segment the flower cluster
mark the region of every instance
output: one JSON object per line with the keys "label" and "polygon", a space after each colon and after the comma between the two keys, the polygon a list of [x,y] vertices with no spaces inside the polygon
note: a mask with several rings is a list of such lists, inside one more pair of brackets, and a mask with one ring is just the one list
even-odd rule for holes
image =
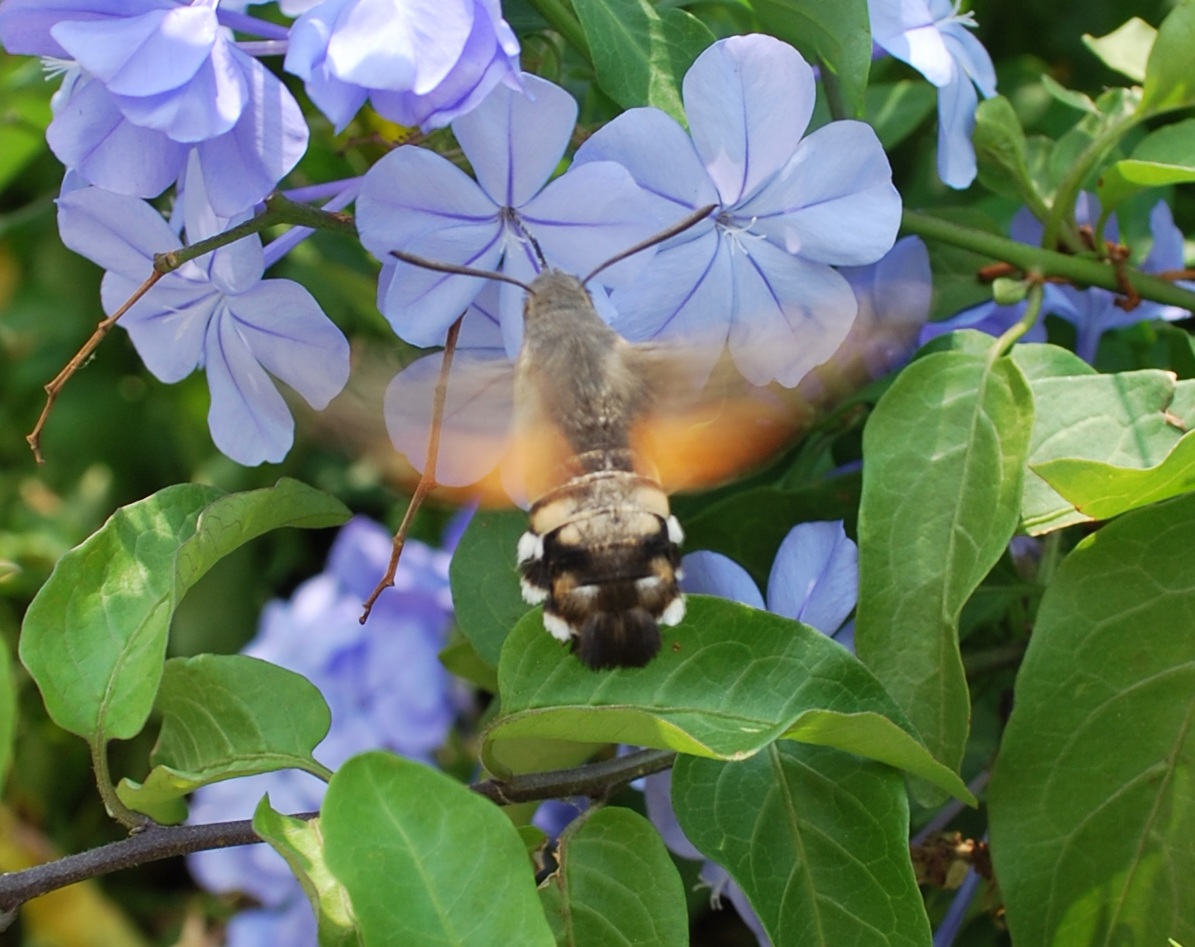
{"label": "flower cluster", "polygon": [[938,89],[938,172],[943,182],[954,188],[967,188],[977,176],[976,153],[971,143],[979,92],[986,98],[996,95],[996,75],[990,56],[970,31],[977,25],[972,14],[959,12],[959,0],[898,0],[867,0],[873,41],[885,51],[916,69]]}
{"label": "flower cluster", "polygon": [[[334,769],[352,755],[380,746],[429,763],[468,700],[438,660],[453,615],[447,573],[450,554],[409,539],[397,573],[395,588],[378,600],[367,625],[359,622],[361,603],[387,565],[392,538],[377,524],[359,517],[343,527],[332,548],[325,572],[300,585],[290,600],[270,603],[263,613],[259,633],[243,652],[302,674],[320,689],[331,709],[331,729],[316,753],[324,764]],[[315,943],[315,919],[309,903],[284,861],[266,845],[202,852],[189,858],[190,870],[204,887],[217,892],[240,891],[260,902],[261,908],[239,913],[229,925],[229,947]],[[308,774],[290,770],[218,783],[201,788],[192,797],[191,818],[196,824],[251,817],[257,803],[267,792],[273,807],[286,813],[318,810],[325,785]]]}
{"label": "flower cluster", "polygon": [[[1077,288],[1070,284],[1050,284],[1044,286],[1041,315],[1054,315],[1071,323],[1076,330],[1075,354],[1093,364],[1104,332],[1154,320],[1171,321],[1188,317],[1187,310],[1151,301],[1139,301],[1136,306],[1126,309],[1119,294],[1097,287]],[[1025,300],[1012,304],[1002,304],[989,300],[942,321],[928,324],[921,333],[924,341],[957,329],[972,328],[998,336],[1022,319],[1028,306]],[[1153,207],[1149,219],[1153,247],[1137,267],[1144,273],[1157,273],[1183,269],[1184,237],[1174,222],[1170,208],[1163,200]],[[1043,226],[1026,207],[1014,215],[1009,234],[1021,243],[1041,245]],[[1075,220],[1078,225],[1094,229],[1100,218],[1100,205],[1094,194],[1082,193],[1075,203]],[[1110,213],[1104,225],[1103,237],[1114,244],[1119,241],[1119,227],[1115,213]],[[1021,341],[1044,342],[1047,334],[1042,318],[1021,337]]]}
{"label": "flower cluster", "polygon": [[[123,195],[147,198],[160,194],[183,175],[194,155],[215,213],[228,218],[253,207],[295,166],[307,146],[308,130],[299,106],[283,84],[255,56],[285,54],[284,67],[304,80],[312,100],[341,128],[368,98],[380,113],[405,124],[436,128],[471,108],[501,80],[515,81],[518,45],[493,0],[437,2],[434,9],[396,0],[328,0],[298,5],[306,9],[290,29],[248,16],[214,0],[64,0],[49,6],[39,0],[6,0],[0,8],[0,41],[10,53],[46,56],[64,76],[48,133],[49,145],[66,167],[87,183]],[[237,35],[261,37],[253,41],[237,40]]]}

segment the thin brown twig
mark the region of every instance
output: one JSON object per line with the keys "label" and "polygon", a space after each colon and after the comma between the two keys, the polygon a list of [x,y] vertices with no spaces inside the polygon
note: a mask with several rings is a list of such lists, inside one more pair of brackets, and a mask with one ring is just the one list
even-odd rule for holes
{"label": "thin brown twig", "polygon": [[[254,831],[251,819],[210,824],[166,826],[152,824],[119,841],[19,871],[0,873],[0,932],[12,921],[17,908],[28,900],[81,881],[163,859],[218,848],[257,844],[264,840]],[[639,777],[664,770],[673,764],[676,754],[670,751],[649,749],[595,763],[584,764],[570,769],[516,776],[506,780],[485,780],[468,788],[499,804],[583,795],[605,800],[614,790]],[[290,817],[308,820],[319,816],[316,812],[303,812]]]}
{"label": "thin brown twig", "polygon": [[40,447],[41,435],[54,404],[63,386],[87,360],[120,318],[158,282],[165,273],[155,270],[117,311],[100,322],[90,337],[59,373],[45,386],[46,402],[32,431],[25,437],[33,452],[37,464],[42,465],[45,461]]}
{"label": "thin brown twig", "polygon": [[153,272],[118,310],[98,324],[92,335],[53,380],[45,386],[47,400],[32,431],[26,437],[38,465],[45,463],[40,446],[42,432],[61,389],[87,360],[120,318],[164,276],[178,269],[185,263],[277,224],[289,224],[329,230],[347,234],[356,234],[355,224],[351,217],[341,212],[327,212],[291,201],[276,192],[266,198],[264,211],[253,218],[214,236],[190,245],[154,255]]}
{"label": "thin brown twig", "polygon": [[427,453],[422,473],[409,502],[403,518],[393,539],[391,556],[385,573],[363,605],[363,611],[358,622],[365,624],[377,600],[384,590],[395,585],[395,576],[405,542],[415,516],[429,492],[436,487],[435,477],[443,416],[445,407],[448,379],[464,313],[448,329],[439,376],[434,393],[433,408]]}

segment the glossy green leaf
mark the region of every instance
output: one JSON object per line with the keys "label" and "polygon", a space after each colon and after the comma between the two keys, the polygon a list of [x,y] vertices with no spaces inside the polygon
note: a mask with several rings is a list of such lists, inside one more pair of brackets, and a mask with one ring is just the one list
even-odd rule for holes
{"label": "glossy green leaf", "polygon": [[132,809],[156,813],[205,783],[294,767],[322,776],[327,772],[311,755],[330,729],[331,715],[319,690],[302,676],[268,662],[246,656],[204,654],[192,658],[167,660],[155,707],[162,718],[161,730],[150,760],[153,768],[142,785],[125,779],[117,789],[121,800]]}
{"label": "glossy green leaf", "polygon": [[905,768],[965,799],[971,798],[955,774],[935,762],[909,731],[906,720],[872,675],[844,648],[807,626],[727,600],[688,595],[689,618],[675,629],[666,629],[663,650],[646,668],[591,672],[544,631],[538,610],[521,621],[508,640],[499,669],[503,712],[486,730],[482,756],[491,772],[505,775],[521,762],[506,752],[506,743],[530,737],[595,743],[628,743],[720,759],[746,759],[780,737],[842,748]]}
{"label": "glossy green leaf", "polygon": [[574,821],[561,836],[557,853],[559,868],[540,886],[540,898],[558,945],[635,945],[639,947],[683,947],[689,943],[687,905],[680,875],[657,830],[642,816],[626,808],[605,807],[591,810]]}
{"label": "glossy green leaf", "polygon": [[322,834],[319,819],[303,820],[279,813],[271,807],[267,796],[260,801],[253,816],[253,830],[284,858],[301,885],[311,904],[318,922],[318,947],[364,947],[365,942],[356,924],[348,893],[330,872],[324,858]]}
{"label": "glossy green leaf", "polygon": [[1084,93],[1069,89],[1062,85],[1048,74],[1042,74],[1041,79],[1042,85],[1052,98],[1066,105],[1079,111],[1093,113],[1098,111],[1094,101]]}
{"label": "glossy green leaf", "polygon": [[856,650],[904,710],[934,757],[953,768],[960,762],[969,727],[970,702],[957,640],[959,616],[967,599],[1003,553],[1019,519],[1021,490],[1034,406],[1023,376],[1007,358],[994,361],[960,352],[940,352],[918,359],[902,372],[874,410],[864,434],[864,487],[859,521],[860,597],[856,621]]}
{"label": "glossy green leaf", "polygon": [[507,633],[530,608],[521,596],[516,558],[518,538],[527,530],[527,516],[520,511],[493,511],[485,510],[473,517],[461,538],[451,561],[449,572],[457,625],[481,658],[496,668]]}
{"label": "glossy green leaf", "polygon": [[1082,514],[1094,520],[1105,520],[1132,510],[1191,491],[1195,486],[1195,436],[1190,431],[1183,436],[1160,464],[1146,469],[1133,469],[1096,461],[1088,461],[1064,458],[1034,465],[1033,470]]}
{"label": "glossy green leaf", "polygon": [[221,557],[261,533],[284,526],[330,526],[346,521],[349,512],[336,499],[293,480],[282,480],[276,487],[228,495],[210,487],[188,484],[172,486],[116,512],[93,536],[62,558],[26,613],[20,645],[21,659],[37,682],[52,720],[68,731],[101,741],[133,737],[143,728],[158,690],[171,616],[183,594]]}
{"label": "glossy green leaf", "polygon": [[1030,175],[1026,154],[1026,140],[1018,117],[1009,100],[1002,96],[995,96],[979,102],[972,137],[977,159],[979,179],[984,186],[999,194],[1016,199],[1031,206],[1045,207],[1041,198],[1037,193]]}
{"label": "glossy green leaf", "polygon": [[1013,357],[1029,376],[1037,409],[1022,503],[1024,529],[1035,535],[1096,518],[1086,505],[1078,510],[1071,499],[1091,500],[1091,494],[1079,492],[1066,498],[1046,478],[1076,488],[1073,478],[1087,469],[1125,468],[1131,478],[1162,463],[1190,427],[1195,425],[1195,383],[1177,382],[1171,373],[1153,369],[1109,375],[1099,374],[1073,356],[1052,346],[1018,346]]}
{"label": "glossy green leaf", "polygon": [[323,803],[321,819],[326,863],[349,893],[357,922],[369,947],[405,947],[412,944],[474,945],[517,944],[529,947],[546,947],[555,943],[537,897],[532,867],[520,836],[501,809],[439,771],[388,753],[372,752],[348,760],[333,777]]}
{"label": "glossy green leaf", "polygon": [[1097,190],[1103,209],[1114,208],[1143,189],[1195,181],[1195,119],[1187,119],[1158,128],[1139,143],[1128,158],[1115,162],[1104,170]]}
{"label": "glossy green leaf", "polygon": [[674,808],[685,834],[697,848],[726,868],[751,902],[774,943],[832,947],[844,944],[903,945],[925,947],[931,942],[929,924],[913,874],[908,847],[909,812],[904,782],[897,771],[837,750],[778,742],[747,761],[727,763],[681,756],[673,770],[672,793]]}
{"label": "glossy green leaf", "polygon": [[605,93],[622,107],[654,106],[663,110],[679,121],[685,121],[680,91],[683,76],[697,56],[714,41],[714,36],[700,20],[683,10],[675,8],[659,11],[646,0],[574,0],[573,5],[589,45],[598,84]]}
{"label": "glossy green leaf", "polygon": [[1083,34],[1082,42],[1090,50],[1108,67],[1139,84],[1145,81],[1149,56],[1157,36],[1157,30],[1151,25],[1138,17],[1132,17],[1115,30],[1101,37]]}
{"label": "glossy green leaf", "polygon": [[1191,68],[1191,55],[1195,45],[1195,0],[1179,0],[1161,23],[1147,61],[1143,95],[1137,112],[1143,116],[1195,104],[1195,75]]}
{"label": "glossy green leaf", "polygon": [[811,64],[820,64],[824,77],[828,74],[839,92],[842,117],[861,118],[864,113],[864,99],[870,67],[872,45],[866,0],[841,0],[829,4],[821,0],[753,0],[752,6],[764,31],[794,45]]}
{"label": "glossy green leaf", "polygon": [[1042,601],[1017,682],[1014,704],[989,791],[992,851],[1014,944],[1094,944],[1195,942],[1195,846],[1195,726],[1195,559],[1191,555],[1191,538],[1195,533],[1195,497],[1188,496],[1125,515],[1084,540],[1061,564]]}

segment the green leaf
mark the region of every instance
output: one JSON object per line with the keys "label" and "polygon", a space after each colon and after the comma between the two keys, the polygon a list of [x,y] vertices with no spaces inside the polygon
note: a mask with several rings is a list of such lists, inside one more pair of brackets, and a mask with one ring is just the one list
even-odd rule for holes
{"label": "green leaf", "polygon": [[1065,458],[1033,465],[1032,469],[1081,514],[1093,520],[1106,520],[1132,510],[1191,491],[1195,483],[1195,431],[1183,436],[1160,464],[1143,470],[1116,466],[1106,463]]}
{"label": "green leaf", "polygon": [[763,31],[789,43],[799,50],[810,63],[817,64],[831,77],[840,93],[842,117],[863,118],[865,95],[870,67],[872,45],[866,0],[841,0],[829,4],[821,0],[753,0],[752,4]]}
{"label": "green leaf", "polygon": [[1035,188],[1030,175],[1026,155],[1026,139],[1019,120],[1009,100],[1002,96],[995,96],[980,102],[976,112],[976,120],[972,138],[978,163],[978,173],[981,183],[996,193],[1022,201],[1032,207],[1044,208],[1044,203]]}
{"label": "green leaf", "polygon": [[1195,794],[1195,696],[1195,561],[1191,555],[1191,537],[1195,532],[1195,497],[1187,496],[1121,517],[1087,538],[1063,561],[1045,593],[1016,683],[1015,700],[989,791],[992,851],[1014,944],[1164,943],[1167,937],[1195,943],[1195,888],[1186,881],[1195,876]]}
{"label": "green leaf", "polygon": [[894,83],[876,84],[867,88],[865,102],[866,121],[874,128],[885,151],[889,151],[905,139],[934,111],[936,104],[936,92],[933,87],[922,81],[902,80]]}
{"label": "green leaf", "polygon": [[965,800],[971,797],[955,774],[935,762],[911,734],[904,717],[872,675],[847,650],[806,625],[722,599],[690,595],[687,620],[666,636],[662,653],[645,668],[592,672],[567,652],[544,630],[539,610],[522,620],[509,638],[498,670],[504,711],[484,733],[483,759],[491,772],[506,775],[520,763],[506,747],[517,749],[526,737],[595,743],[629,743],[721,759],[745,759],[781,737],[846,749],[909,769]]}
{"label": "green leaf", "polygon": [[1087,94],[1066,88],[1047,74],[1042,74],[1041,81],[1043,88],[1056,100],[1081,112],[1094,113],[1098,111],[1094,101]]}
{"label": "green leaf", "polygon": [[675,811],[687,837],[702,852],[722,865],[747,895],[774,943],[832,947],[843,944],[930,945],[930,929],[908,854],[909,812],[904,782],[895,770],[831,749],[780,742],[747,761],[726,763],[681,756],[673,771],[672,795]]}
{"label": "green leaf", "polygon": [[392,754],[372,752],[350,759],[335,773],[325,797],[321,818],[326,863],[349,893],[358,925],[370,947],[418,944],[473,945],[517,944],[538,947],[554,942],[537,897],[531,864],[520,836],[500,809],[439,771]]}
{"label": "green leaf", "polygon": [[1161,463],[1195,422],[1195,382],[1176,382],[1172,373],[1152,369],[1109,375],[1099,375],[1075,357],[1055,347],[1026,345],[1014,349],[1014,359],[1031,377],[1030,385],[1037,408],[1022,502],[1022,525],[1034,536],[1091,519],[1096,515],[1086,507],[1077,510],[1071,499],[1091,500],[1090,494],[1076,492],[1071,498],[1064,497],[1047,478],[1074,489],[1073,477],[1095,461],[1094,472],[1102,465],[1141,472]]}
{"label": "green leaf", "polygon": [[876,407],[864,432],[864,488],[859,520],[860,596],[856,622],[856,648],[861,659],[875,672],[908,716],[934,757],[953,769],[960,763],[969,727],[970,702],[957,640],[959,616],[968,598],[1003,553],[1019,519],[1021,488],[1034,408],[1025,379],[1008,359],[989,360],[959,352],[940,352],[919,359],[904,370]]}
{"label": "green leaf", "polygon": [[557,854],[560,867],[540,887],[540,898],[558,945],[623,944],[666,947],[682,947],[689,943],[687,906],[681,878],[657,830],[642,816],[626,808],[605,807],[591,810],[572,822],[561,838]]}
{"label": "green leaf", "polygon": [[461,538],[451,561],[449,573],[457,625],[481,658],[493,667],[497,666],[503,644],[510,630],[530,608],[521,596],[516,558],[518,538],[528,529],[526,515],[520,511],[481,511],[473,517]]}
{"label": "green leaf", "polygon": [[332,874],[325,861],[319,819],[303,820],[279,813],[271,807],[267,796],[260,801],[253,816],[253,830],[284,858],[300,883],[311,904],[318,923],[318,947],[362,947],[365,942],[356,924],[348,893]]}
{"label": "green leaf", "polygon": [[1110,210],[1144,189],[1195,181],[1195,119],[1186,119],[1158,129],[1143,139],[1133,151],[1130,157],[1116,162],[1104,170],[1097,191],[1103,209]]}
{"label": "green leaf", "polygon": [[1145,82],[1149,57],[1157,36],[1157,31],[1152,25],[1137,17],[1132,17],[1115,30],[1101,37],[1083,34],[1082,41],[1106,66],[1139,84]]}
{"label": "green leaf", "polygon": [[1144,81],[1144,92],[1137,111],[1141,117],[1195,104],[1195,76],[1191,69],[1191,54],[1195,46],[1195,2],[1191,0],[1180,0],[1160,25],[1148,59]]}
{"label": "green leaf", "polygon": [[301,769],[322,777],[328,773],[311,755],[330,729],[330,712],[319,690],[302,676],[268,662],[246,656],[203,654],[192,658],[167,660],[155,707],[164,720],[150,761],[153,768],[143,785],[125,779],[117,789],[120,799],[131,808],[152,814],[200,786],[225,779],[291,768]]}
{"label": "green leaf", "polygon": [[158,690],[171,615],[185,592],[222,556],[263,532],[284,526],[330,526],[348,519],[348,511],[337,500],[291,479],[272,487],[228,496],[211,487],[187,484],[173,486],[117,511],[98,532],[63,557],[28,609],[21,636],[20,657],[40,688],[50,717],[63,729],[97,741],[131,738],[143,728]]}
{"label": "green leaf", "polygon": [[646,0],[574,0],[573,5],[588,41],[599,87],[622,107],[655,106],[684,124],[685,118],[680,93],[681,79],[699,54],[714,42],[715,37],[700,20],[680,8],[659,12]]}

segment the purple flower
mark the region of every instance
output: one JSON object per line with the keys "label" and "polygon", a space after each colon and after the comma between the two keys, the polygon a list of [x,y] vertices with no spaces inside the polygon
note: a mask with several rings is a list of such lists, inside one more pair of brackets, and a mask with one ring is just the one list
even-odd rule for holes
{"label": "purple flower", "polygon": [[10,52],[40,55],[66,60],[64,83],[52,102],[55,116],[46,134],[55,156],[89,183],[127,196],[154,197],[180,177],[195,152],[213,206],[221,216],[234,216],[263,198],[297,162],[306,148],[307,130],[297,103],[278,79],[234,44],[230,30],[218,24],[215,0],[181,3],[168,0],[123,0],[104,4],[85,0],[62,0],[50,9],[35,0],[8,0],[0,11],[0,38]]}
{"label": "purple flower", "polygon": [[[444,741],[467,698],[437,659],[453,617],[447,574],[450,552],[408,540],[393,589],[381,597],[364,627],[358,621],[362,600],[386,568],[392,539],[380,525],[358,517],[342,528],[331,550],[326,571],[302,584],[288,602],[274,601],[264,610],[258,635],[243,651],[304,675],[321,690],[332,712],[331,730],[316,752],[322,762],[334,769],[352,755],[381,746],[427,762]],[[283,860],[266,845],[203,852],[189,857],[188,864],[199,883],[213,891],[244,891],[264,906],[241,914],[228,927],[229,946],[315,943],[315,923],[309,903]],[[268,792],[273,808],[287,813],[318,810],[326,785],[308,774],[290,770],[210,784],[193,793],[190,820],[199,823],[250,817],[258,801]]]}
{"label": "purple flower", "polygon": [[[205,368],[212,399],[208,419],[215,445],[229,457],[245,465],[282,460],[293,441],[294,421],[270,374],[286,382],[314,407],[321,410],[344,387],[349,371],[347,342],[303,286],[288,280],[262,280],[265,261],[258,237],[245,238],[188,263],[162,279],[120,319],[149,370],[164,383],[177,382],[199,367]],[[141,201],[88,187],[64,193],[59,200],[59,228],[65,245],[107,269],[102,285],[103,306],[109,315],[120,307],[152,272],[153,254],[180,248],[179,237],[151,206]],[[212,212],[194,159],[181,202],[187,240],[193,243],[225,230],[230,222]]]}
{"label": "purple flower", "polygon": [[717,205],[713,216],[663,245],[648,271],[627,287],[616,287],[611,299],[619,314],[614,326],[631,340],[671,336],[710,341],[713,352],[726,339],[739,370],[754,384],[778,380],[790,386],[831,355],[846,336],[856,312],[856,300],[845,279],[830,266],[873,263],[892,246],[899,222],[900,198],[892,184],[890,166],[872,129],[860,122],[834,122],[802,138],[812,114],[815,95],[813,70],[791,46],[768,36],[751,35],[719,40],[699,57],[684,78],[683,97],[692,137],[664,112],[646,107],[626,112],[593,135],[578,151],[575,164],[611,159],[627,166],[661,220],[674,221],[706,203]]}
{"label": "purple flower", "polygon": [[284,68],[304,80],[309,96],[341,130],[368,98],[378,113],[405,126],[440,127],[476,107],[501,80],[517,86],[519,45],[495,0],[326,0],[305,13],[293,26]]}
{"label": "purple flower", "polygon": [[[551,265],[579,274],[652,234],[663,225],[643,207],[643,195],[624,168],[606,161],[575,168],[544,186],[560,161],[573,130],[578,106],[567,92],[544,80],[524,75],[525,93],[499,85],[476,110],[453,121],[452,128],[478,178],[476,182],[441,156],[417,147],[401,147],[377,163],[365,176],[357,207],[357,222],[363,243],[384,263],[379,286],[379,307],[402,338],[421,347],[441,344],[449,326],[479,296],[487,282],[474,277],[445,274],[394,261],[391,250],[402,250],[436,261],[499,271],[529,283],[540,268],[530,241],[535,240]],[[502,283],[494,304],[506,351],[513,358],[521,343],[523,290]],[[619,277],[616,266],[602,276]]]}
{"label": "purple flower", "polygon": [[[856,605],[858,584],[858,554],[856,544],[846,536],[842,521],[798,523],[787,535],[776,554],[768,582],[766,609],[809,625],[853,650],[853,623],[843,624]],[[681,584],[685,592],[719,595],[761,609],[765,607],[765,599],[745,569],[720,553],[701,551],[688,554],[683,559],[684,577]],[[645,798],[647,813],[669,848],[680,857],[695,860],[705,858],[684,835],[671,804],[671,772],[646,777]],[[700,876],[711,889],[712,903],[716,906],[724,893],[762,945],[770,943],[757,916],[743,893],[720,865],[706,859]]]}
{"label": "purple flower", "polygon": [[[1093,364],[1103,332],[1151,320],[1171,321],[1188,317],[1187,310],[1144,300],[1130,310],[1122,309],[1120,295],[1098,287],[1079,288],[1069,285],[1047,284],[1044,288],[1041,315],[1053,314],[1072,323],[1077,330],[1076,355]],[[972,328],[999,336],[1024,316],[1028,301],[999,306],[995,301],[988,301],[963,311],[945,320],[927,325],[922,332],[923,341],[957,329]],[[1175,224],[1168,205],[1160,200],[1150,213],[1150,226],[1153,242],[1150,252],[1139,265],[1141,272],[1154,273],[1183,268],[1184,237]],[[1027,208],[1021,208],[1013,218],[1009,234],[1021,243],[1040,245],[1044,228]],[[1079,225],[1094,226],[1100,219],[1100,206],[1094,195],[1083,192],[1076,201],[1075,220]],[[1047,333],[1041,318],[1019,340],[1027,342],[1045,342]],[[1104,238],[1114,242],[1120,238],[1116,216],[1112,212],[1104,224]]]}
{"label": "purple flower", "polygon": [[971,140],[978,100],[977,89],[986,98],[996,95],[996,78],[990,56],[969,30],[976,28],[973,14],[959,12],[959,0],[952,5],[950,0],[867,0],[873,40],[890,54],[912,66],[939,89],[938,172],[943,182],[954,188],[967,188],[976,176],[976,159]]}

